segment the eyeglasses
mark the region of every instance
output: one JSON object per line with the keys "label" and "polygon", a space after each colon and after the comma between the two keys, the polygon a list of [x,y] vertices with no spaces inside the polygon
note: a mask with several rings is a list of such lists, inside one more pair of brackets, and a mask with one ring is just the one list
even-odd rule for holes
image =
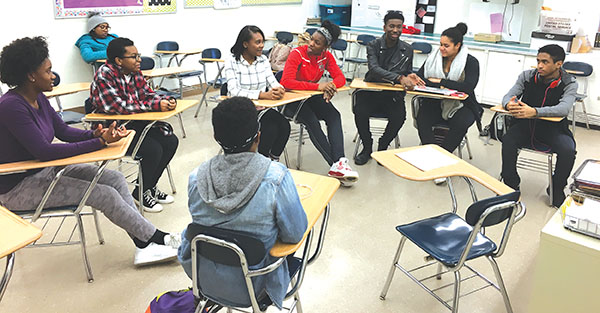
{"label": "eyeglasses", "polygon": [[142,55],[138,53],[139,54],[134,54],[130,56],[121,56],[120,58],[124,59],[128,58],[137,60],[141,60],[142,56]]}
{"label": "eyeglasses", "polygon": [[102,30],[109,30],[112,28],[107,24],[102,24],[100,25],[99,25],[96,27]]}

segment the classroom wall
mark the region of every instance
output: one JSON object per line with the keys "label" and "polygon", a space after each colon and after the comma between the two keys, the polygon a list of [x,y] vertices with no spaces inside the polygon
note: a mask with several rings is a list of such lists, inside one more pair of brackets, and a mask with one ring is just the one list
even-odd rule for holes
{"label": "classroom wall", "polygon": [[556,0],[544,0],[543,5],[549,7],[555,11],[559,11],[579,13],[579,22],[580,30],[593,42],[596,32],[600,31],[600,1],[594,0],[576,0],[572,1]]}
{"label": "classroom wall", "polygon": [[[317,0],[303,0],[303,4],[285,5],[253,6],[227,10],[215,10],[211,8],[184,9],[184,0],[177,0],[178,12],[172,14],[107,17],[113,32],[123,37],[128,37],[134,41],[140,53],[151,56],[158,41],[171,40],[177,41],[182,49],[191,48],[219,48],[223,53],[228,52],[240,29],[246,24],[254,24],[260,27],[268,37],[276,30],[300,31],[308,18],[318,15],[318,7]],[[91,81],[93,75],[91,66],[83,62],[74,43],[85,31],[86,18],[66,19],[54,19],[53,0],[35,0],[33,1],[10,1],[0,12],[0,27],[3,33],[0,37],[0,46],[4,46],[13,40],[21,37],[42,35],[47,37],[53,69],[59,73],[63,82]],[[64,107],[82,106],[85,95],[67,96],[62,102]],[[187,65],[200,67],[198,63],[191,57],[183,63]]]}

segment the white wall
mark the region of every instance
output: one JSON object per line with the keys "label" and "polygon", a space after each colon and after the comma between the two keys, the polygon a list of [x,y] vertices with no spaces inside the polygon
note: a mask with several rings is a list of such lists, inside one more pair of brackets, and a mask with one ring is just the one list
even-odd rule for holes
{"label": "white wall", "polygon": [[[244,25],[253,24],[259,26],[269,37],[276,30],[301,31],[307,17],[318,16],[318,7],[317,0],[303,0],[303,4],[268,6],[252,6],[229,10],[215,10],[211,8],[184,9],[184,0],[177,0],[178,12],[173,14],[107,17],[114,33],[133,40],[140,53],[151,56],[158,41],[171,40],[177,41],[182,49],[191,48],[219,48],[225,55],[233,44],[239,31]],[[0,28],[2,32],[0,39],[0,48],[15,39],[27,36],[46,36],[49,42],[50,58],[53,63],[53,69],[59,73],[63,82],[92,81],[92,67],[83,61],[74,43],[85,31],[86,18],[66,19],[54,19],[53,0],[35,0],[33,1],[10,1],[0,13]],[[73,104],[70,97],[62,101],[65,107],[79,106],[83,103],[78,98]],[[183,64],[190,66],[200,66],[190,56]]]}
{"label": "white wall", "polygon": [[594,0],[576,0],[572,1],[558,0],[544,0],[544,6],[550,7],[554,11],[559,11],[570,12],[579,14],[579,24],[580,28],[593,44],[596,32],[600,31],[600,1]]}

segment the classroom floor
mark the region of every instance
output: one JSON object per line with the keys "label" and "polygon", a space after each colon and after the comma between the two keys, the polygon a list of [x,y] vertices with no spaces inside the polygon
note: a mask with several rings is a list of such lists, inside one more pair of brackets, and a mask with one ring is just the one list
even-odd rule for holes
{"label": "classroom floor", "polygon": [[[399,236],[394,226],[447,212],[451,205],[447,186],[435,186],[432,182],[414,182],[399,178],[371,161],[363,166],[353,166],[360,174],[360,181],[351,188],[341,187],[331,202],[332,208],[323,252],[318,260],[308,267],[300,293],[304,312],[446,312],[446,308],[397,270],[386,300],[381,302],[379,295],[398,243]],[[128,236],[102,216],[101,223],[106,240],[106,245],[99,246],[91,219],[85,220],[89,255],[95,277],[93,284],[86,281],[79,246],[30,249],[23,249],[17,253],[14,273],[0,306],[0,312],[144,312],[152,298],[165,291],[183,289],[192,284],[177,262],[138,268],[133,266],[134,247]],[[498,261],[515,312],[526,312],[528,304],[541,228],[556,210],[548,206],[545,191],[547,184],[546,175],[521,170],[523,199],[527,207],[527,216],[514,227],[506,252]],[[208,108],[202,106],[198,119],[193,118],[195,107],[183,113],[187,137],[182,139],[178,121],[171,121],[180,139],[179,148],[171,164],[177,188],[175,204],[167,205],[162,213],[145,214],[158,227],[167,231],[181,231],[191,220],[187,207],[187,179],[190,171],[216,154],[220,149],[212,137],[210,114],[215,104],[211,102]],[[500,143],[492,140],[493,145],[485,145],[478,137],[476,127],[471,127],[469,137],[474,157],[469,162],[496,177],[500,170]],[[461,312],[505,312],[502,296],[491,287],[461,299]],[[352,140],[356,132],[348,92],[342,92],[333,101],[342,113],[347,155],[350,160],[354,147]],[[596,132],[577,127],[578,152],[575,168],[587,158],[597,157]],[[325,175],[329,167],[308,140],[304,146],[302,170]],[[400,134],[403,147],[418,145],[419,141],[410,114]],[[465,181],[455,179],[460,215],[472,201]],[[409,266],[421,263],[425,255],[412,245],[407,243],[401,261]],[[492,278],[494,274],[486,260],[472,264]],[[288,147],[292,168],[295,164],[296,142],[290,141]],[[491,196],[491,192],[476,184],[479,198]],[[165,175],[159,184],[162,191],[171,191]],[[453,277],[446,275],[440,284],[450,283]],[[492,114],[487,110],[482,120],[489,121]],[[463,284],[463,292],[475,286]],[[487,234],[500,234],[490,229]],[[446,297],[452,297],[450,287]]]}

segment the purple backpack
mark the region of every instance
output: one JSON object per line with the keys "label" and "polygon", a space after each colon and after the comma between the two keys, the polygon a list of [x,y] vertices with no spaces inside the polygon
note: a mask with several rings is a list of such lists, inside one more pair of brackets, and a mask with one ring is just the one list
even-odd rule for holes
{"label": "purple backpack", "polygon": [[152,300],[145,313],[194,313],[196,308],[195,299],[191,288],[177,291],[170,291],[160,294]]}

